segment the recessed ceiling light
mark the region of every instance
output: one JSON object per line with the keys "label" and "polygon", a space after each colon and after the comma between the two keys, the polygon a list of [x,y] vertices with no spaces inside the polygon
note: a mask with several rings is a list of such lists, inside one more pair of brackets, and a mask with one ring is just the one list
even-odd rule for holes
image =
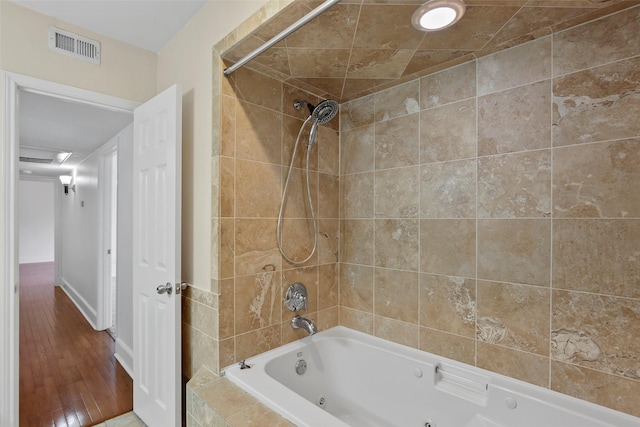
{"label": "recessed ceiling light", "polygon": [[412,24],[416,29],[427,32],[442,30],[453,25],[461,19],[465,12],[466,8],[465,4],[463,0],[430,0],[425,3],[416,10],[412,17]]}
{"label": "recessed ceiling light", "polygon": [[59,163],[61,164],[65,162],[71,155],[73,153],[69,152],[59,152],[56,156]]}

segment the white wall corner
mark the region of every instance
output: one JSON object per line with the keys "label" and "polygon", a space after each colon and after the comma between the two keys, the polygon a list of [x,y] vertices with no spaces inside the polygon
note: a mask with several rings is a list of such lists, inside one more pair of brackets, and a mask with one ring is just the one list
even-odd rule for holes
{"label": "white wall corner", "polygon": [[97,327],[97,314],[96,310],[91,307],[88,303],[75,289],[63,276],[61,279],[61,288],[67,295],[76,306],[86,319],[94,330],[98,330]]}
{"label": "white wall corner", "polygon": [[114,355],[116,359],[121,365],[132,379],[133,377],[133,350],[126,345],[120,338],[117,338],[115,344],[116,346]]}

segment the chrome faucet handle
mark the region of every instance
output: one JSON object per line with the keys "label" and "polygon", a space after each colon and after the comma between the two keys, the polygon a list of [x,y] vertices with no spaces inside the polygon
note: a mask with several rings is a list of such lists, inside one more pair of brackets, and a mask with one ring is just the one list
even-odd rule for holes
{"label": "chrome faucet handle", "polygon": [[294,312],[302,310],[306,310],[307,306],[307,292],[306,288],[303,284],[299,282],[295,282],[289,286],[285,296],[285,304],[290,311]]}

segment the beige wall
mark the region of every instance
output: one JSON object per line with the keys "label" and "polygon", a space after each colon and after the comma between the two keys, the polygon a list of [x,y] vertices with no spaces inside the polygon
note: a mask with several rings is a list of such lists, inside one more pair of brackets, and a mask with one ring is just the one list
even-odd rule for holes
{"label": "beige wall", "polygon": [[212,81],[213,72],[212,65],[213,46],[265,3],[266,0],[241,1],[209,1],[169,43],[158,53],[157,80],[157,92],[177,83],[183,87],[183,201],[182,260],[183,278],[195,287],[210,290],[211,266],[211,197]]}
{"label": "beige wall", "polygon": [[342,105],[341,122],[341,192],[343,229],[341,255],[340,324],[400,343],[445,356],[639,416],[638,397],[640,390],[640,276],[637,257],[640,252],[640,209],[636,190],[640,184],[640,99],[639,46],[625,41],[637,37],[640,7],[532,42]]}
{"label": "beige wall", "polygon": [[[140,102],[150,99],[156,92],[156,72],[157,60],[155,54],[69,24],[3,0],[0,4],[1,13],[0,32],[0,52],[2,69],[54,82]],[[48,44],[48,26],[54,26],[101,42],[101,64],[98,65],[49,51]]]}

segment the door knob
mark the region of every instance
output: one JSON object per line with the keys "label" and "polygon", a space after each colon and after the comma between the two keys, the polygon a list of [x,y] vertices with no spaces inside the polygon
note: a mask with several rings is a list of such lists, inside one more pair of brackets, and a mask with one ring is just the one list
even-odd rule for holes
{"label": "door knob", "polygon": [[157,290],[158,294],[162,294],[166,293],[169,295],[171,295],[173,291],[173,285],[169,282],[165,283],[167,284],[157,286]]}

